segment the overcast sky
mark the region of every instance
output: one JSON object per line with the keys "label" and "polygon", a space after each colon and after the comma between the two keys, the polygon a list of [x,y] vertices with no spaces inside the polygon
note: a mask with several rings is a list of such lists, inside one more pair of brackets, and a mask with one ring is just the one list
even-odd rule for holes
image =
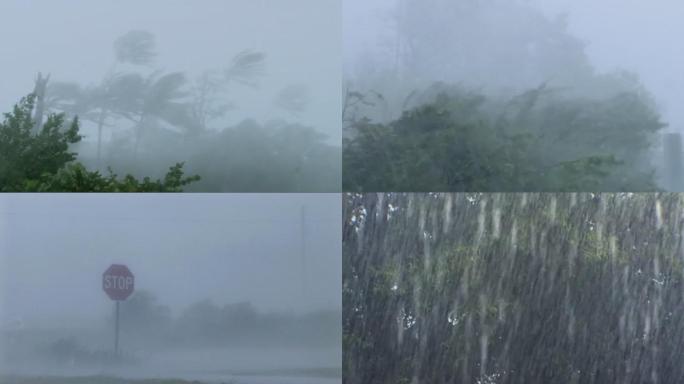
{"label": "overcast sky", "polygon": [[[537,6],[550,16],[567,13],[570,31],[585,42],[587,51],[595,67],[602,71],[608,71],[618,68],[636,72],[650,91],[655,95],[665,119],[673,125],[672,129],[684,129],[684,98],[680,95],[684,94],[684,45],[679,42],[684,34],[682,19],[684,12],[684,2],[676,0],[522,0]],[[368,51],[376,48],[377,38],[388,32],[387,15],[397,0],[344,0],[343,15],[345,67],[352,71],[355,61]]]}
{"label": "overcast sky", "polygon": [[[96,84],[113,64],[112,42],[119,36],[131,30],[144,29],[156,34],[159,54],[156,64],[164,70],[197,73],[206,69],[226,67],[235,54],[246,49],[267,53],[266,74],[258,90],[235,86],[231,95],[240,109],[232,115],[232,122],[248,117],[261,121],[276,118],[286,118],[314,126],[329,135],[332,142],[340,143],[341,67],[341,4],[339,0],[290,0],[286,1],[264,0],[116,0],[1,0],[0,5],[0,86],[0,105],[5,113],[21,97],[31,92],[36,72],[50,73],[54,80]],[[309,89],[311,102],[306,111],[296,117],[273,107],[273,99],[277,91],[288,85],[304,85]]]}
{"label": "overcast sky", "polygon": [[[162,304],[169,305],[175,313],[194,302],[208,298],[220,305],[250,300],[257,308],[266,311],[304,311],[341,308],[341,200],[338,194],[257,194],[91,195],[29,194],[23,195],[0,195],[0,318],[4,321],[65,320],[79,317],[96,318],[111,313],[112,303],[101,289],[102,272],[112,263],[128,264],[136,278],[136,289],[153,292]],[[302,245],[301,216],[303,206],[305,214],[305,246],[306,264],[302,267]]]}
{"label": "overcast sky", "polygon": [[684,34],[684,25],[681,20],[684,13],[684,2],[676,0],[599,0],[534,0],[549,14],[568,13],[571,31],[587,43],[587,50],[595,66],[602,70],[609,70],[617,68],[627,69],[638,73],[650,91],[655,94],[664,115],[673,125],[672,129],[684,130],[684,112],[681,107],[684,103],[684,46],[678,42]]}

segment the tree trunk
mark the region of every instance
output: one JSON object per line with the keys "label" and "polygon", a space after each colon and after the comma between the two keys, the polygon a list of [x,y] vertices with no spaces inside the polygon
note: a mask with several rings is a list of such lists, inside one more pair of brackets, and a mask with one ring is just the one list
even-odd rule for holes
{"label": "tree trunk", "polygon": [[98,122],[98,129],[97,150],[97,166],[99,170],[101,166],[101,149],[102,135],[102,131],[106,116],[106,112],[105,109],[101,109],[101,111]]}
{"label": "tree trunk", "polygon": [[145,115],[142,115],[139,121],[136,132],[136,136],[134,146],[134,160],[137,161],[137,157],[138,153],[139,143],[142,137],[143,129],[145,122]]}
{"label": "tree trunk", "polygon": [[35,98],[34,121],[34,131],[37,133],[41,131],[43,124],[45,109],[45,97],[47,84],[51,76],[43,77],[42,73],[38,73],[35,83],[34,94]]}

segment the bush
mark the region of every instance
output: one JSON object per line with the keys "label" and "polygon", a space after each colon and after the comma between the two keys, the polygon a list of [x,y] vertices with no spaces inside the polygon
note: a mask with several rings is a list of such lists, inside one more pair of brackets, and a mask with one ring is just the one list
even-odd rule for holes
{"label": "bush", "polygon": [[81,141],[78,118],[74,118],[66,128],[64,114],[51,114],[45,124],[37,130],[32,115],[35,97],[31,95],[24,98],[14,108],[13,112],[5,114],[5,119],[0,125],[0,191],[9,192],[180,192],[184,186],[199,180],[199,176],[184,177],[183,164],[179,163],[171,167],[163,180],[153,180],[148,177],[139,180],[129,174],[121,179],[111,172],[107,177],[96,171],[89,171],[81,164],[76,162],[77,154],[70,151],[70,146]]}
{"label": "bush", "polygon": [[652,144],[663,125],[649,103],[635,94],[624,93],[600,100],[562,97],[559,93],[543,86],[504,101],[458,88],[438,85],[425,92],[435,96],[403,113],[399,119],[386,124],[360,119],[351,124],[351,133],[345,139],[343,157],[344,170],[343,183],[345,191],[574,191],[580,190],[619,191],[645,191],[657,189],[650,159]]}

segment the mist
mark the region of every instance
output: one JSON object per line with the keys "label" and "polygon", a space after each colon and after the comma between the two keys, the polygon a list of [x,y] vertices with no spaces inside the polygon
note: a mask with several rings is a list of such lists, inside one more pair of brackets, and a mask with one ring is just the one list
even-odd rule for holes
{"label": "mist", "polygon": [[[273,191],[328,192],[339,191],[341,129],[339,116],[341,63],[339,1],[296,0],[287,4],[268,1],[144,1],[106,1],[72,0],[59,2],[36,0],[28,1],[2,1],[0,12],[6,19],[0,27],[0,84],[0,107],[7,113],[28,93],[38,93],[34,114],[62,113],[80,119],[82,140],[71,148],[86,167],[107,174],[109,168],[118,175],[161,177],[174,163],[183,162],[186,174],[199,175],[202,179],[187,188],[191,191],[269,192]],[[37,79],[48,79],[42,92]]]}
{"label": "mist", "polygon": [[[339,195],[88,195],[44,195],[6,195],[0,199],[0,333],[0,366],[2,375],[108,375],[130,377],[171,377],[205,381],[264,382],[339,382],[340,362],[341,283]],[[120,353],[112,356],[114,333],[114,302],[103,292],[102,275],[111,264],[126,264],[135,277],[135,292],[121,304]]]}
{"label": "mist", "polygon": [[[558,191],[569,191],[681,190],[682,161],[662,146],[662,141],[681,142],[679,134],[684,117],[678,107],[684,80],[678,69],[684,62],[684,52],[671,42],[681,29],[677,17],[683,7],[675,1],[642,2],[634,1],[523,1],[436,1],[386,0],[362,1],[348,0],[343,5],[345,102],[344,133],[352,145],[345,144],[345,189],[377,190]],[[648,183],[626,182],[618,167],[606,166],[606,173],[616,175],[615,180],[594,184],[589,181],[548,186],[541,175],[550,171],[534,171],[537,182],[530,185],[492,185],[480,190],[472,184],[457,184],[434,180],[425,186],[402,189],[400,179],[376,185],[357,181],[362,178],[347,164],[356,166],[363,160],[356,152],[363,118],[387,126],[401,126],[403,113],[419,112],[425,106],[443,107],[437,99],[438,95],[445,95],[454,103],[475,104],[458,113],[457,122],[472,119],[496,121],[516,113],[527,118],[523,127],[504,129],[509,137],[529,135],[539,148],[555,147],[550,154],[541,152],[536,158],[549,166],[591,158],[614,158],[633,173],[656,174]],[[628,123],[618,121],[608,112],[603,112],[590,119],[584,119],[592,110],[584,102],[613,109],[641,109],[645,114],[634,117],[640,134],[633,136]],[[564,149],[548,138],[554,130],[567,132],[561,138],[575,147],[574,151]],[[639,149],[626,150],[631,139]],[[461,135],[473,151],[480,150]],[[529,110],[519,106],[531,102]],[[421,122],[412,122],[416,131]],[[592,148],[591,141],[602,143]],[[517,171],[524,165],[514,164]],[[426,166],[421,173],[431,172]],[[662,137],[670,132],[678,135]]]}
{"label": "mist", "polygon": [[[670,43],[672,38],[684,32],[676,15],[684,9],[680,2],[664,0],[648,3],[634,1],[605,1],[598,3],[587,1],[574,1],[551,0],[537,2],[538,6],[550,15],[567,15],[569,30],[586,42],[586,51],[594,64],[600,71],[609,71],[618,68],[627,69],[638,73],[642,81],[654,95],[670,129],[674,131],[681,131],[684,116],[680,110],[682,88],[684,90],[684,78],[679,70],[684,63],[684,50],[675,44]],[[606,24],[606,15],[610,15],[610,21]]]}

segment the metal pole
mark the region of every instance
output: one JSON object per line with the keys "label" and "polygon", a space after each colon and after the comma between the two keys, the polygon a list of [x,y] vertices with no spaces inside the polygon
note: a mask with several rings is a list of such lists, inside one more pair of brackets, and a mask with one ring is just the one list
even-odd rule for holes
{"label": "metal pole", "polygon": [[115,356],[119,356],[119,349],[118,344],[119,346],[119,303],[120,303],[117,299],[116,304],[116,309],[115,330]]}
{"label": "metal pole", "polygon": [[302,293],[305,297],[308,293],[307,268],[307,253],[306,242],[307,238],[306,213],[306,206],[302,204],[300,213],[301,213],[300,219],[301,241],[301,253],[302,289]]}
{"label": "metal pole", "polygon": [[682,141],[680,133],[667,133],[664,135],[665,175],[665,188],[671,192],[681,192],[684,188],[682,181],[684,174],[682,158]]}

